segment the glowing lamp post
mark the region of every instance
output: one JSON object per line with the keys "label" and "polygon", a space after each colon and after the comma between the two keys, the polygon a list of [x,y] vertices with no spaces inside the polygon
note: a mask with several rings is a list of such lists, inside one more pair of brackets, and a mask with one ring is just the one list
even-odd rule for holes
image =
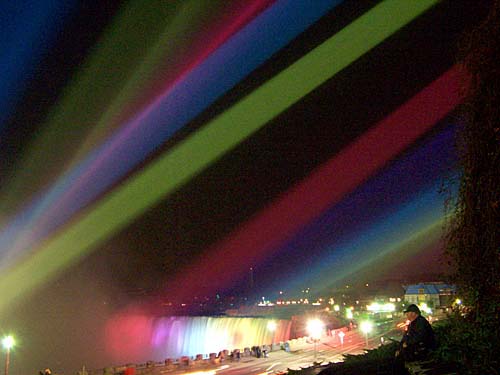
{"label": "glowing lamp post", "polygon": [[343,347],[344,342],[344,338],[345,334],[343,331],[340,331],[338,334],[339,339],[342,347]]}
{"label": "glowing lamp post", "polygon": [[2,341],[2,344],[6,351],[5,366],[5,375],[8,375],[9,368],[10,362],[10,351],[13,346],[14,346],[15,342],[13,337],[9,335],[9,336],[4,337]]}
{"label": "glowing lamp post", "polygon": [[310,320],[307,325],[307,329],[314,342],[314,361],[316,361],[317,351],[317,342],[320,338],[323,331],[324,325],[320,320],[316,319],[312,320]]}
{"label": "glowing lamp post", "polygon": [[271,352],[273,349],[274,342],[276,327],[277,329],[277,325],[275,321],[269,321],[267,325],[267,329],[272,333],[271,348]]}
{"label": "glowing lamp post", "polygon": [[365,334],[366,344],[367,347],[368,345],[368,335],[372,330],[373,326],[371,322],[367,321],[363,321],[365,322],[361,322],[360,327],[361,331]]}

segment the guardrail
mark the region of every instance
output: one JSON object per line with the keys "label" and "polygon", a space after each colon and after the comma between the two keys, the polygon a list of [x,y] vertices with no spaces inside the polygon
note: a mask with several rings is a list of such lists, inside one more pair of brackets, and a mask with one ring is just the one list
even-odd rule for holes
{"label": "guardrail", "polygon": [[[266,357],[269,352],[280,350],[290,351],[294,351],[296,346],[308,342],[309,337],[306,336],[268,345],[245,347],[244,349],[222,350],[218,353],[198,354],[192,357],[188,356],[183,356],[179,358],[168,358],[161,362],[149,361],[145,363],[135,364],[129,364],[94,370],[89,370],[84,373],[79,372],[79,375],[161,375],[177,371],[184,371],[188,369],[199,370],[203,369],[208,370],[227,361],[236,361],[246,357]],[[346,332],[349,328],[344,327],[328,332],[334,335],[341,331]]]}
{"label": "guardrail", "polygon": [[237,349],[231,351],[227,350],[223,350],[218,353],[198,354],[192,357],[188,356],[183,356],[179,358],[168,358],[161,362],[149,361],[145,363],[135,364],[129,364],[111,367],[95,370],[88,370],[83,374],[79,371],[79,375],[144,375],[163,374],[183,370],[190,368],[197,369],[208,369],[212,366],[221,364],[227,361],[236,361],[246,357],[265,357],[270,351],[285,350],[291,346],[286,342],[282,342],[271,345],[267,345],[248,347],[241,350]]}

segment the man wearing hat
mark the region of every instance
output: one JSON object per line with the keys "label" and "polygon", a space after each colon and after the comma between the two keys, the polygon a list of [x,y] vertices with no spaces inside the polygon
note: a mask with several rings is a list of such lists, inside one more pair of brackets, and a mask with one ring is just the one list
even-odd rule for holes
{"label": "man wearing hat", "polygon": [[405,361],[412,361],[424,359],[428,354],[432,350],[436,348],[436,342],[433,330],[429,322],[422,316],[419,308],[415,304],[411,304],[403,311],[410,322],[409,326],[400,343],[400,349],[396,352],[396,356],[402,356]]}

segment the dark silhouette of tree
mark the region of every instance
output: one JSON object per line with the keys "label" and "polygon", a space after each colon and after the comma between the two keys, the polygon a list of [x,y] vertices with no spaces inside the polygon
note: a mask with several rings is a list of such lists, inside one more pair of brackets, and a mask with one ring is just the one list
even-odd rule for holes
{"label": "dark silhouette of tree", "polygon": [[500,55],[500,26],[499,9],[500,1],[496,1],[488,18],[463,41],[463,65],[470,78],[463,111],[465,122],[461,132],[460,159],[462,170],[459,193],[455,206],[455,211],[450,223],[448,235],[448,253],[455,267],[455,278],[468,304],[474,307],[475,312],[480,313],[489,305],[493,296],[498,295],[499,287],[500,257],[500,229],[499,225],[500,191],[500,73],[499,67]]}
{"label": "dark silhouette of tree", "polygon": [[461,170],[459,190],[447,227],[447,248],[446,253],[452,266],[452,280],[458,287],[459,292],[468,308],[467,313],[461,324],[454,324],[452,335],[460,336],[452,345],[469,373],[487,373],[498,374],[500,351],[498,347],[500,340],[499,322],[500,294],[500,158],[500,0],[495,0],[488,16],[476,29],[464,38],[461,48],[460,59],[468,77],[463,108],[464,125],[460,132],[459,151]]}

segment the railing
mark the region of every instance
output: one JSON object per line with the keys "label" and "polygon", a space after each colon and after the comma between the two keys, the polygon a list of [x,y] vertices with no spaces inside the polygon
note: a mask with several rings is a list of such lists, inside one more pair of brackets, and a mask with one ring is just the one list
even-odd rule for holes
{"label": "railing", "polygon": [[[270,345],[255,346],[251,348],[247,347],[242,350],[236,349],[231,352],[227,350],[223,350],[218,353],[209,353],[208,355],[198,354],[194,357],[184,356],[175,359],[168,358],[161,362],[149,361],[145,363],[137,364],[129,364],[94,370],[89,370],[84,374],[78,375],[147,375],[152,374],[159,375],[191,368],[193,369],[209,369],[228,361],[236,361],[246,357],[265,357],[267,352],[289,348],[290,342],[285,343],[281,342]],[[298,341],[296,339],[290,341]]]}

